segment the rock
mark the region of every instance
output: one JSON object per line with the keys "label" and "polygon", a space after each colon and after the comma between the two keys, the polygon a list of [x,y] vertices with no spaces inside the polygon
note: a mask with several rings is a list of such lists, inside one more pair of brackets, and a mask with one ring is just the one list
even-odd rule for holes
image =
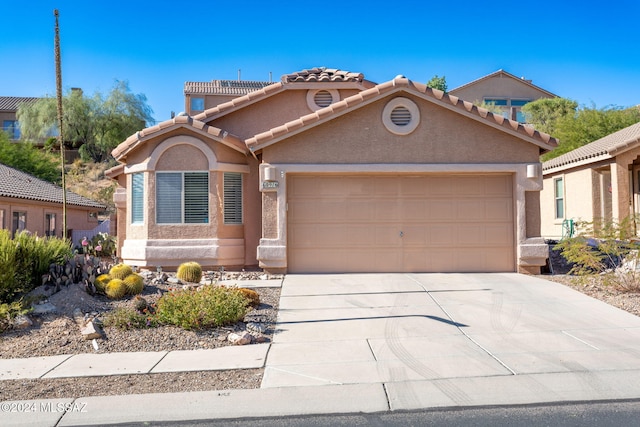
{"label": "rock", "polygon": [[252,322],[251,322],[247,324],[247,330],[260,334],[264,333],[264,326],[258,323]]}
{"label": "rock", "polygon": [[263,336],[259,336],[255,337],[252,338],[254,338],[253,341],[255,343],[265,343],[269,341],[269,340],[267,337]]}
{"label": "rock", "polygon": [[251,343],[253,338],[251,334],[245,331],[240,334],[232,333],[230,333],[228,337],[228,341],[235,345],[246,345]]}
{"label": "rock", "polygon": [[174,277],[171,277],[167,279],[167,282],[171,284],[175,284],[175,285],[183,283],[178,278]]}
{"label": "rock", "polygon": [[85,325],[85,319],[84,314],[83,314],[81,309],[77,308],[75,308],[72,315],[75,322],[79,327],[83,328]]}
{"label": "rock", "polygon": [[89,321],[84,328],[81,329],[81,333],[83,336],[85,340],[93,340],[98,338],[102,338],[102,334],[99,329],[94,322],[95,321]]}
{"label": "rock", "polygon": [[44,302],[46,303],[42,303],[34,305],[32,313],[38,315],[42,314],[55,313],[57,310],[56,306],[49,302]]}
{"label": "rock", "polygon": [[32,320],[26,315],[17,315],[13,320],[13,326],[18,329],[25,329],[31,327],[33,324]]}

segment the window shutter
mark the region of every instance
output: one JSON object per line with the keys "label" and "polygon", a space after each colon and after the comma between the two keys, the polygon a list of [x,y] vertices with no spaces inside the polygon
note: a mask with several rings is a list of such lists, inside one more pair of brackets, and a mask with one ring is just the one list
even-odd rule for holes
{"label": "window shutter", "polygon": [[208,201],[209,197],[208,172],[198,172],[196,173],[184,173],[184,189],[185,223],[207,223],[209,218]]}
{"label": "window shutter", "polygon": [[156,214],[157,223],[182,223],[182,173],[157,173],[156,178]]}
{"label": "window shutter", "polygon": [[224,224],[242,224],[242,174],[240,173],[225,172],[223,176],[224,194]]}
{"label": "window shutter", "polygon": [[143,173],[136,173],[132,175],[132,215],[131,219],[132,223],[144,223],[144,177]]}

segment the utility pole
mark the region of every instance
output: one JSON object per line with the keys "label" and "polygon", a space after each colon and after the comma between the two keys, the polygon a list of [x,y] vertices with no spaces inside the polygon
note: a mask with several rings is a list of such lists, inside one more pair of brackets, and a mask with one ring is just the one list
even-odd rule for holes
{"label": "utility pole", "polygon": [[59,23],[58,21],[59,13],[57,9],[54,10],[55,22],[55,37],[54,42],[56,83],[57,105],[57,113],[59,133],[58,139],[60,149],[62,176],[61,175],[62,195],[63,212],[62,215],[62,237],[65,241],[67,238],[67,215],[65,165],[65,156],[63,130],[62,88],[60,48]]}

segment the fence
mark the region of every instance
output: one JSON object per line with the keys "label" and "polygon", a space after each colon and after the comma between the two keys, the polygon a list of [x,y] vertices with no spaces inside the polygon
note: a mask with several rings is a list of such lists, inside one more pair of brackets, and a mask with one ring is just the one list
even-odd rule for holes
{"label": "fence", "polygon": [[85,237],[90,240],[99,233],[110,233],[110,221],[111,220],[107,219],[91,230],[73,230],[71,238],[73,246],[80,246],[81,240]]}

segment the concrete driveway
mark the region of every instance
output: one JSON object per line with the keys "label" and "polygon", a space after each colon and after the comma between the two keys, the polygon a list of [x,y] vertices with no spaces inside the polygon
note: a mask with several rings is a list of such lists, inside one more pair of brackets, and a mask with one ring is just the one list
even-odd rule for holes
{"label": "concrete driveway", "polygon": [[391,410],[447,406],[462,406],[640,398],[640,318],[591,298],[562,285],[530,276],[506,273],[502,274],[379,274],[287,275],[283,283],[277,331],[267,358],[262,388],[359,384],[384,387]]}

